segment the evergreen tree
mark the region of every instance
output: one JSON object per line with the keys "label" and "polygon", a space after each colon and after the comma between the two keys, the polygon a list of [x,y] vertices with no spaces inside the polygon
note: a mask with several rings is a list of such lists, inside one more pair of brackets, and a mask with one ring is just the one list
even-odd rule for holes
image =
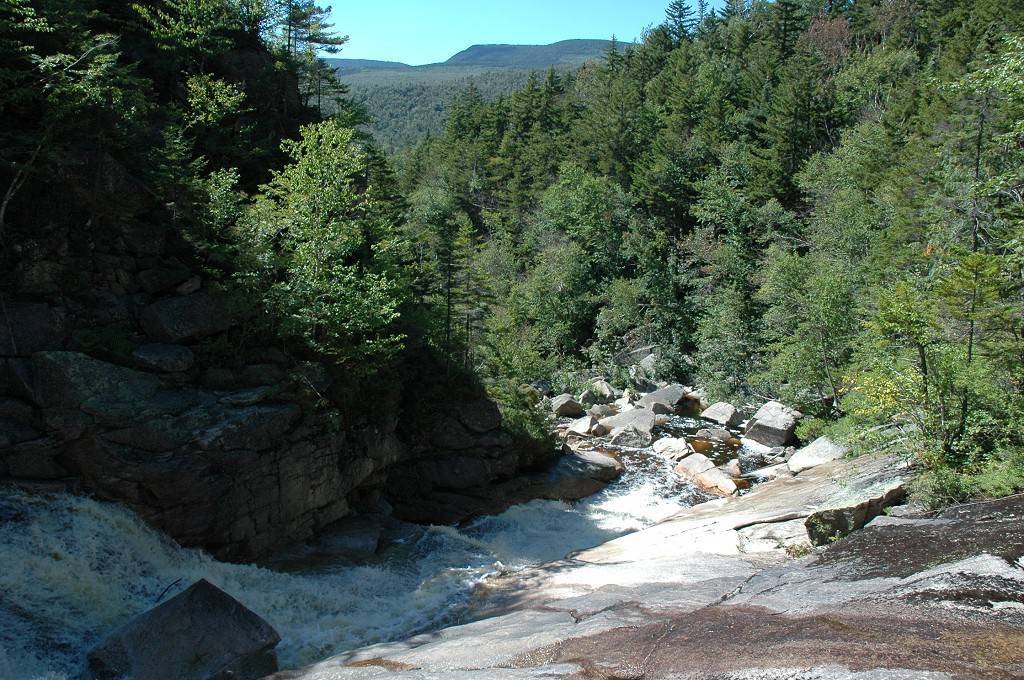
{"label": "evergreen tree", "polygon": [[670,36],[676,45],[690,38],[693,34],[700,19],[690,6],[688,0],[672,0],[666,10],[666,23]]}

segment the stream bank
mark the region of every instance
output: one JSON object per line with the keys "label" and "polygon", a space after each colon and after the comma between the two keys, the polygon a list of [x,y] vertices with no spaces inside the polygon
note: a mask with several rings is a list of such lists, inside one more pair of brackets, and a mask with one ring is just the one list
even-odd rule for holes
{"label": "stream bank", "polygon": [[860,531],[803,558],[792,559],[774,538],[827,513],[860,512],[883,501],[904,483],[910,470],[889,457],[831,461],[790,478],[771,481],[742,496],[714,501],[684,510],[664,522],[546,565],[488,581],[476,604],[477,621],[400,642],[359,649],[302,670],[276,674],[274,680],[374,678],[888,678],[1021,677],[1024,659],[1024,496],[974,504],[932,515],[878,516]]}

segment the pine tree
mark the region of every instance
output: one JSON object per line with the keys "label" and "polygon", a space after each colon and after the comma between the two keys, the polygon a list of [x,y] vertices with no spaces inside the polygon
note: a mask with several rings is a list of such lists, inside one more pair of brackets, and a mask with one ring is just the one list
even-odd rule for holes
{"label": "pine tree", "polygon": [[699,20],[690,6],[688,0],[672,0],[666,11],[666,25],[673,41],[677,45],[688,39],[693,35]]}

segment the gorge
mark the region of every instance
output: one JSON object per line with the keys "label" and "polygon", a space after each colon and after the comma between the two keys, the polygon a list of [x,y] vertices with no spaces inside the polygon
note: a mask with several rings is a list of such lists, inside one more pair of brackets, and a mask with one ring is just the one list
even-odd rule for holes
{"label": "gorge", "polygon": [[[441,26],[452,6],[435,2],[412,29],[425,42],[458,27],[467,50],[441,68],[327,59],[346,45],[344,17],[370,16],[381,26],[408,29],[401,3],[349,3],[342,12],[308,0],[0,0],[0,570],[0,680],[461,678],[1004,679],[1024,676],[1024,96],[1024,5],[988,0],[728,0],[712,3],[672,0],[635,42],[568,40],[544,47],[489,45],[475,7]],[[563,2],[558,7],[506,2],[501,29],[528,31],[521,42],[544,43],[547,14],[572,6],[584,27],[614,11],[649,24],[645,3]],[[384,79],[483,68],[512,73],[489,84],[445,80],[442,97],[386,87],[371,109],[345,88],[345,75]]]}

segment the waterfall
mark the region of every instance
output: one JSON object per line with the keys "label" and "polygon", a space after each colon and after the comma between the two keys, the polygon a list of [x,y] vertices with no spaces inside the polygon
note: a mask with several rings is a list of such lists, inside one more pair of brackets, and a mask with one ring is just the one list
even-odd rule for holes
{"label": "waterfall", "polygon": [[30,494],[8,486],[0,489],[0,674],[4,679],[74,678],[83,673],[87,649],[123,623],[202,577],[214,583],[271,623],[283,637],[277,651],[282,668],[300,666],[349,649],[399,638],[456,623],[476,584],[489,575],[549,561],[653,524],[695,501],[697,492],[671,475],[670,463],[647,452],[626,452],[627,474],[598,494],[576,504],[539,500],[514,507],[499,515],[481,518],[461,527],[407,527],[378,559],[366,564],[311,562],[308,569],[273,570],[261,566],[220,563],[201,551],[181,548],[122,507],[78,496]]}

